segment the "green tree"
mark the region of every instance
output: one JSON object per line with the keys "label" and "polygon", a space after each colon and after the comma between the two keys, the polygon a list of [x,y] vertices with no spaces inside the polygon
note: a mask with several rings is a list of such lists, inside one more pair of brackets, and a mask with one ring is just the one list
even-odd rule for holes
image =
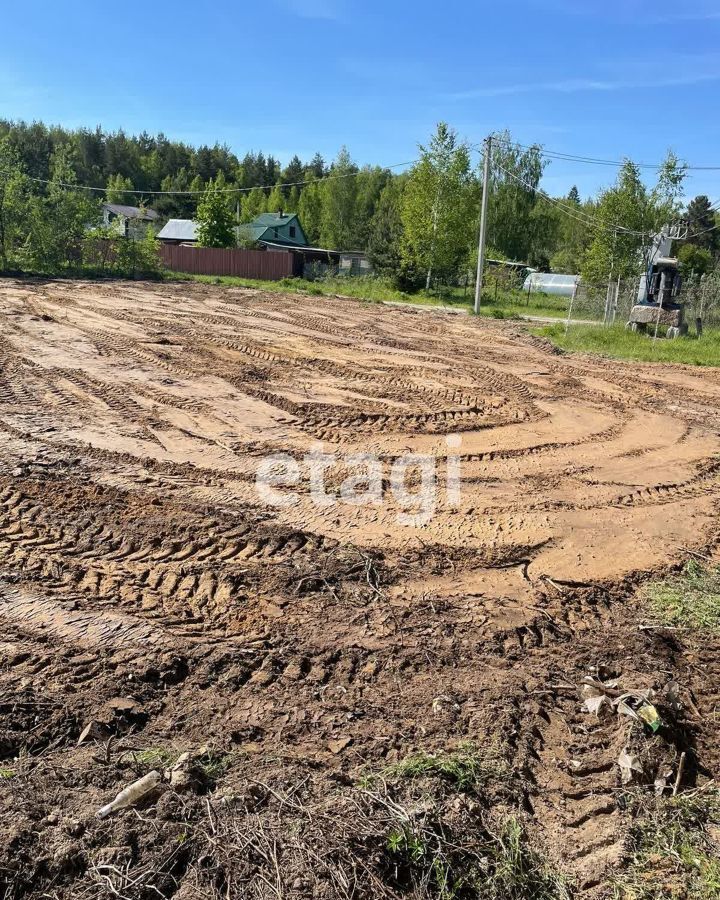
{"label": "green tree", "polygon": [[460,268],[468,262],[471,244],[475,241],[475,229],[472,225],[476,183],[471,172],[469,150],[466,144],[458,142],[456,133],[441,121],[427,148],[420,145],[421,158],[411,169],[402,199],[401,214],[404,231],[402,250],[403,261],[410,268],[421,268],[426,274],[426,288],[429,288],[433,277],[446,280],[456,276]]}
{"label": "green tree", "polygon": [[358,170],[351,158],[347,149],[343,146],[332,166],[328,178],[320,183],[320,194],[322,201],[320,240],[323,246],[332,249],[355,250],[357,185],[355,176]]}
{"label": "green tree", "polygon": [[267,209],[266,198],[264,191],[260,187],[256,187],[245,194],[242,202],[241,219],[245,223],[250,222]]}
{"label": "green tree", "polygon": [[582,270],[583,278],[591,284],[605,283],[611,274],[627,277],[638,274],[642,267],[642,248],[651,238],[647,222],[648,192],[640,177],[639,168],[627,159],[619,171],[616,183],[613,187],[602,192],[599,196],[595,216],[597,223],[593,239],[584,259]]}
{"label": "green tree", "polygon": [[712,206],[708,197],[704,195],[699,195],[692,200],[688,206],[686,218],[688,226],[688,240],[691,244],[709,250],[712,255],[717,255],[720,248],[720,231],[717,227],[716,213]]}
{"label": "green tree", "polygon": [[[153,198],[152,207],[164,217],[169,218],[191,218],[195,209],[196,201],[193,196],[185,193],[180,193],[172,195],[160,195]],[[175,174],[166,176],[161,180],[160,187],[161,191],[186,192],[190,190],[190,183],[187,170],[182,166]]]}
{"label": "green tree", "polygon": [[[303,176],[304,168],[302,162],[298,156],[294,155],[282,173],[282,181],[283,185],[294,184],[303,180]],[[286,192],[290,190],[287,187]]]}
{"label": "green tree", "polygon": [[137,201],[134,195],[125,192],[133,190],[133,183],[130,179],[119,174],[109,176],[105,196],[108,203],[127,205],[136,205]]}
{"label": "green tree", "polygon": [[383,189],[370,225],[370,231],[367,248],[369,257],[374,269],[380,273],[394,277],[400,270],[402,258],[402,244],[404,232],[401,212],[402,188],[400,180],[392,180]]}
{"label": "green tree", "polygon": [[66,267],[79,266],[82,261],[82,245],[88,229],[100,225],[100,201],[81,189],[73,187],[76,182],[72,150],[69,146],[62,145],[54,152],[51,161],[51,178],[46,195],[33,197],[30,207],[30,227],[25,247],[26,262],[33,269],[47,273],[54,273]]}
{"label": "green tree", "polygon": [[414,259],[403,258],[404,229],[402,219],[402,197],[406,179],[404,175],[389,181],[382,191],[371,222],[368,244],[368,254],[374,269],[380,274],[390,278],[394,286],[401,291],[414,292],[421,288],[425,280],[425,275]]}
{"label": "green tree", "polygon": [[17,152],[12,148],[8,139],[4,138],[0,140],[0,269],[6,268],[9,262],[14,260],[16,250],[23,239],[28,225],[29,205],[29,182],[22,172]]}
{"label": "green tree", "polygon": [[550,229],[552,240],[546,242],[551,271],[560,273],[579,274],[583,264],[585,253],[594,236],[590,226],[590,221],[595,212],[592,202],[582,203],[576,187],[573,187],[566,197],[558,198],[558,205],[551,205],[546,202],[542,204],[555,220],[554,228]]}
{"label": "green tree", "polygon": [[321,190],[321,184],[316,181],[305,186],[301,192],[297,210],[303,229],[310,244],[320,246],[323,214],[323,200]]}
{"label": "green tree", "polygon": [[298,186],[293,186],[290,190],[287,202],[287,208],[289,212],[297,213],[299,209],[300,189]]}
{"label": "green tree", "polygon": [[610,276],[630,277],[638,274],[647,267],[647,256],[654,235],[677,219],[681,213],[679,199],[686,171],[674,154],[669,153],[660,170],[656,185],[650,191],[642,181],[638,167],[627,159],[619,171],[615,185],[600,193],[595,211],[594,236],[585,256],[581,272],[585,280],[593,284],[604,284]]}
{"label": "green tree", "polygon": [[191,181],[189,187],[189,191],[191,191],[195,196],[199,196],[199,192],[204,192],[206,189],[206,184],[203,178],[199,175],[195,175]]}
{"label": "green tree", "polygon": [[266,205],[268,212],[277,212],[286,209],[286,199],[281,184],[278,182],[268,196]]}
{"label": "green tree", "polygon": [[373,217],[383,189],[392,177],[388,169],[366,166],[361,169],[355,179],[356,185],[356,201],[354,234],[355,248],[363,250],[367,249],[371,231]]}
{"label": "green tree", "polygon": [[493,146],[494,171],[488,203],[488,240],[510,260],[529,263],[532,253],[547,253],[549,243],[545,229],[552,214],[545,207],[548,203],[539,196],[538,189],[546,164],[537,145],[526,149],[512,142],[509,132],[502,132],[496,136]]}
{"label": "green tree", "polygon": [[677,255],[681,271],[684,276],[688,276],[692,274],[696,276],[701,276],[710,272],[713,266],[713,257],[711,251],[705,247],[698,246],[690,243],[684,243],[680,248]]}
{"label": "green tree", "polygon": [[323,177],[327,174],[324,160],[320,153],[316,153],[304,171],[305,180],[314,179],[319,179]]}
{"label": "green tree", "polygon": [[196,218],[197,224],[197,240],[199,246],[222,248],[235,246],[236,242],[234,217],[228,205],[227,195],[220,192],[215,182],[211,180],[197,208]]}

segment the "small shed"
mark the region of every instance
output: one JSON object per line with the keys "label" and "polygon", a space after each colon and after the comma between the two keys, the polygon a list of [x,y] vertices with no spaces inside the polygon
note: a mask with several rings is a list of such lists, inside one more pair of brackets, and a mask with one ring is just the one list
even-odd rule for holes
{"label": "small shed", "polygon": [[163,243],[172,245],[187,244],[193,244],[197,242],[197,222],[187,219],[170,219],[157,235],[158,240]]}
{"label": "small shed", "polygon": [[339,261],[339,274],[344,275],[369,275],[372,271],[372,266],[366,253],[359,251],[341,251]]}
{"label": "small shed", "polygon": [[160,215],[155,210],[144,207],[138,207],[112,203],[102,203],[103,225],[116,228],[119,233],[126,237],[141,237],[145,232],[148,226],[156,222]]}

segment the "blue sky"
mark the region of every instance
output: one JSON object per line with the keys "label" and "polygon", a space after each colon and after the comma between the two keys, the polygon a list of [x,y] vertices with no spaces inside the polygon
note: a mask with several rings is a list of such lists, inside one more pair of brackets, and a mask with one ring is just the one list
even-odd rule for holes
{"label": "blue sky", "polygon": [[[75,0],[6,0],[2,14],[3,52],[0,62],[0,116],[64,124],[163,133],[193,143],[224,141],[239,155],[253,148],[286,160],[295,152],[308,159],[317,150],[330,159],[344,143],[356,161],[390,165],[412,159],[439,119],[447,120],[464,137],[478,143],[488,132],[506,127],[523,143],[538,141],[553,150],[607,158],[629,156],[641,162],[658,162],[669,147],[697,165],[720,165],[720,0],[520,0],[510,3],[463,0],[400,2],[369,0],[235,0],[155,2],[92,3]],[[611,181],[615,170],[554,161],[546,173],[545,188],[559,194],[576,182],[584,195]],[[686,192],[720,198],[720,172],[694,173]]]}

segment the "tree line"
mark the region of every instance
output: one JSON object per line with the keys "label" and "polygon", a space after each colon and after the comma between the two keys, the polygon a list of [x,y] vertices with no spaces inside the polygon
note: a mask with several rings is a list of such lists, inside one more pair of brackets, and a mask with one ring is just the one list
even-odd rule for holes
{"label": "tree line", "polygon": [[[198,218],[202,243],[224,245],[238,241],[237,222],[248,222],[267,210],[297,212],[312,246],[368,252],[376,270],[406,290],[457,283],[472,276],[476,263],[478,219],[483,187],[478,154],[445,123],[440,123],[427,143],[419,146],[419,159],[406,171],[397,174],[382,166],[358,166],[345,147],[328,163],[318,154],[305,162],[295,155],[284,167],[273,156],[254,151],[239,157],[224,145],[193,147],[165,136],[55,127],[0,120],[0,265],[50,272],[89,264],[102,250],[103,231],[99,227],[100,201],[152,206],[163,218]],[[506,132],[495,135],[488,209],[488,257],[523,262],[540,269],[579,273],[592,282],[606,282],[610,273],[625,276],[641,271],[643,251],[651,235],[666,224],[686,220],[690,239],[678,249],[685,267],[700,274],[716,265],[720,249],[715,214],[707,197],[697,197],[684,210],[681,199],[686,169],[671,152],[661,166],[654,186],[645,185],[637,165],[625,160],[613,185],[584,200],[573,187],[566,196],[548,198],[539,187],[548,163],[540,146],[522,147]],[[153,257],[151,235],[143,249],[133,242],[133,253]],[[68,189],[66,185],[89,185],[105,193]],[[190,191],[194,193],[155,195],[155,191]]]}

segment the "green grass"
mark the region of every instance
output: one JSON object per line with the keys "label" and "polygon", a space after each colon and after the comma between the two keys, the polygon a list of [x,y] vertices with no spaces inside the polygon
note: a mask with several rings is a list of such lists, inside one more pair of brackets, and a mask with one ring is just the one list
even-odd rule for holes
{"label": "green grass", "polygon": [[442,779],[461,791],[473,791],[493,779],[499,779],[508,777],[507,767],[498,753],[489,748],[481,750],[471,743],[461,743],[456,751],[434,753],[420,752],[411,755],[381,771],[380,776],[384,781],[393,781],[401,779],[414,779],[424,777],[436,777]]}
{"label": "green grass", "polygon": [[[387,882],[400,893],[431,900],[569,900],[568,882],[532,844],[519,817],[497,812],[498,792],[510,796],[509,787],[513,775],[499,749],[464,742],[454,750],[442,752],[416,752],[362,781],[366,798],[377,800],[384,819],[384,848],[382,869]],[[389,804],[383,798],[393,798]]]}
{"label": "green grass", "polygon": [[498,830],[492,833],[492,840],[488,847],[488,852],[493,862],[492,869],[483,880],[482,888],[492,900],[504,900],[508,898],[512,900],[569,900],[570,894],[567,880],[548,863],[528,842],[522,824],[513,816],[504,820]]}
{"label": "green grass", "polygon": [[717,842],[720,831],[720,793],[716,791],[651,801],[640,808],[640,814],[632,831],[629,863],[625,871],[614,879],[614,900],[665,900],[670,897],[679,900],[720,900],[720,849]]}
{"label": "green grass", "polygon": [[491,286],[483,294],[481,300],[481,315],[495,316],[495,310],[499,308],[505,311],[505,317],[536,316],[561,319],[567,315],[569,299],[542,293],[533,293],[529,295],[522,291],[500,291],[496,294]]}
{"label": "green grass", "polygon": [[563,350],[596,353],[607,357],[652,362],[668,362],[695,365],[720,366],[720,330],[707,330],[702,338],[687,336],[672,340],[660,338],[655,342],[652,336],[631,332],[620,326],[605,327],[599,326],[570,326],[566,334],[563,323],[533,330],[537,334],[546,337]]}
{"label": "green grass", "polygon": [[208,750],[195,760],[195,764],[202,773],[206,781],[213,783],[222,777],[230,766],[234,758],[233,754],[212,750]]}
{"label": "green grass", "polygon": [[567,880],[547,863],[539,853],[530,846],[524,828],[517,818],[510,816],[503,820],[495,830],[487,832],[484,840],[469,853],[456,858],[452,838],[441,830],[424,829],[405,821],[392,827],[387,837],[386,850],[396,869],[402,888],[416,896],[436,900],[459,900],[464,897],[480,900],[570,900]]}
{"label": "green grass", "polygon": [[644,590],[654,616],[664,624],[672,626],[715,629],[720,629],[720,567],[705,567],[694,561],[690,561],[684,568],[682,573],[664,580],[650,583]]}
{"label": "green grass", "polygon": [[135,763],[144,768],[155,769],[167,768],[173,764],[179,754],[177,752],[170,749],[159,747],[153,747],[141,750],[134,750],[130,753]]}
{"label": "green grass", "polygon": [[[344,296],[368,302],[392,302],[428,306],[447,306],[472,312],[474,299],[472,288],[467,291],[460,287],[445,288],[440,293],[420,291],[408,293],[396,289],[385,279],[374,277],[336,277],[313,281],[297,278],[288,278],[277,281],[268,281],[227,276],[187,275],[180,273],[169,273],[166,277],[170,280],[190,280],[204,283],[249,288],[281,293],[302,292],[315,296]],[[528,315],[562,318],[567,312],[567,300],[543,294],[528,295],[520,291],[496,291],[492,287],[483,293],[480,315],[494,318],[518,318]]]}

